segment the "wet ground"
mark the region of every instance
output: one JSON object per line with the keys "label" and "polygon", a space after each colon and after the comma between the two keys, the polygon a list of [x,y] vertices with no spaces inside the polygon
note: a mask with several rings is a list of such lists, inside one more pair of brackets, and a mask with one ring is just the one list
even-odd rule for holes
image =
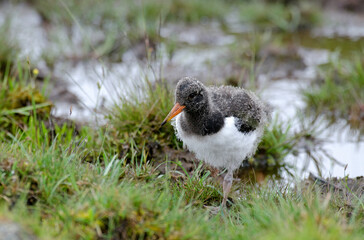
{"label": "wet ground", "polygon": [[[291,131],[300,131],[301,124],[298,120],[305,106],[301,94],[301,90],[309,87],[318,76],[317,67],[338,56],[339,51],[344,58],[349,58],[357,51],[364,48],[364,16],[359,14],[330,10],[324,12],[324,23],[320,27],[292,34],[275,33],[270,31],[256,32],[253,26],[241,24],[236,19],[233,14],[226,19],[227,23],[224,27],[217,22],[206,22],[197,26],[189,26],[182,24],[168,24],[162,27],[160,31],[162,42],[156,48],[146,42],[137,44],[123,53],[120,61],[109,61],[87,55],[82,49],[85,39],[100,39],[100,33],[95,29],[80,28],[76,23],[70,30],[65,27],[55,29],[45,25],[40,15],[29,5],[21,4],[0,3],[0,23],[4,23],[7,16],[11,19],[11,37],[20,45],[22,58],[29,58],[33,66],[39,67],[41,75],[46,76],[52,72],[52,78],[49,96],[55,105],[53,115],[74,120],[103,124],[103,115],[112,104],[116,103],[121,96],[132,94],[145,84],[145,77],[152,81],[162,78],[167,79],[173,86],[181,76],[194,76],[208,84],[223,84],[230,83],[252,88],[266,101],[274,107],[274,113],[282,120],[293,125]],[[364,172],[364,138],[341,122],[327,128],[325,120],[317,124],[324,129],[317,138],[322,139],[320,147],[336,159],[340,164],[324,155],[320,155],[321,164],[318,168],[304,153],[288,157],[287,161],[297,167],[297,174],[307,176],[309,172],[326,177],[361,176]],[[146,48],[153,53],[149,58],[145,58]]]}

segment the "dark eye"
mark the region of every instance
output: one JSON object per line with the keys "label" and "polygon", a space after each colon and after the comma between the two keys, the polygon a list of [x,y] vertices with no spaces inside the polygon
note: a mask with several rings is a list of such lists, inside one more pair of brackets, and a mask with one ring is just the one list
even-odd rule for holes
{"label": "dark eye", "polygon": [[192,93],[188,96],[188,99],[191,100],[196,97],[198,93],[194,92]]}
{"label": "dark eye", "polygon": [[198,92],[192,92],[188,97],[189,100],[200,101],[202,98],[202,91]]}

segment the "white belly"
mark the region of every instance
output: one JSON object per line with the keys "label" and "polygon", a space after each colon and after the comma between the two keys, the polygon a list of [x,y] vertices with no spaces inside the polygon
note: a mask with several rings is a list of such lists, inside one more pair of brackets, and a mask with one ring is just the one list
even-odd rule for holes
{"label": "white belly", "polygon": [[256,130],[249,133],[245,134],[239,131],[238,130],[235,125],[234,117],[225,118],[223,129],[214,134],[205,136],[201,136],[194,134],[188,134],[182,130],[180,122],[182,113],[176,117],[175,127],[177,132],[177,137],[180,138],[190,151],[194,152],[199,160],[202,160],[215,167],[222,167],[233,170],[237,169],[245,158],[251,155],[255,152],[258,135]]}

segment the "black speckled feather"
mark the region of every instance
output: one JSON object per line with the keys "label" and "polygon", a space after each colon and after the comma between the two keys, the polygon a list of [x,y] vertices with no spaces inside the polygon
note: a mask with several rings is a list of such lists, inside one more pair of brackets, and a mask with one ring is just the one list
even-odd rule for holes
{"label": "black speckled feather", "polygon": [[213,134],[219,131],[224,125],[224,119],[231,116],[235,117],[235,124],[238,130],[244,133],[248,133],[255,130],[259,127],[265,124],[269,117],[270,113],[266,105],[257,98],[253,93],[242,88],[238,88],[230,86],[212,87],[206,87],[200,82],[192,78],[185,78],[179,81],[176,90],[176,102],[186,106],[182,119],[181,124],[184,131],[204,136]]}
{"label": "black speckled feather", "polygon": [[262,119],[262,115],[269,113],[264,111],[264,106],[262,102],[253,95],[253,93],[241,88],[237,88],[229,86],[222,86],[220,87],[212,87],[208,88],[211,94],[211,98],[214,106],[220,110],[223,113],[224,117],[228,117],[232,116],[236,118],[236,125],[240,132],[247,133],[253,131],[258,127]]}

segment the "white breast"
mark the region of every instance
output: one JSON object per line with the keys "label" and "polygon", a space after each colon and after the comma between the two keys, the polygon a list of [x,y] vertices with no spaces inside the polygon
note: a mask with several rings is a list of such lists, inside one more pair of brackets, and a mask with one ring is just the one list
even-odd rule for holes
{"label": "white breast", "polygon": [[249,156],[255,152],[257,140],[260,134],[256,131],[245,134],[239,131],[235,125],[235,121],[234,117],[225,118],[223,129],[214,134],[205,136],[201,136],[194,134],[189,134],[182,130],[180,122],[183,113],[176,117],[175,126],[177,137],[180,138],[190,151],[194,152],[199,160],[202,160],[215,167],[224,167],[228,169],[234,170],[238,168],[246,157]]}

